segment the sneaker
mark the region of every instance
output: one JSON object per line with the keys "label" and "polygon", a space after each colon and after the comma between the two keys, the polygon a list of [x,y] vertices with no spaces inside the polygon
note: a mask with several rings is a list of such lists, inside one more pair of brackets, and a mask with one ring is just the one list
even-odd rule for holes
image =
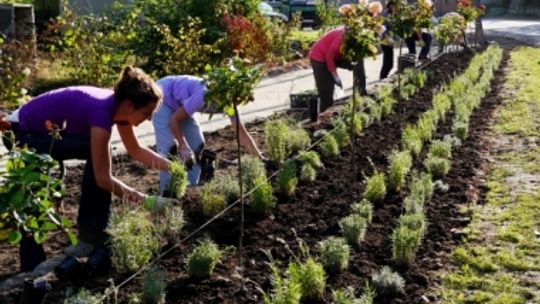
{"label": "sneaker", "polygon": [[87,257],[93,250],[94,249],[92,245],[83,241],[79,240],[77,244],[73,246],[71,246],[65,249],[64,252],[66,255],[70,255],[78,258],[83,257]]}

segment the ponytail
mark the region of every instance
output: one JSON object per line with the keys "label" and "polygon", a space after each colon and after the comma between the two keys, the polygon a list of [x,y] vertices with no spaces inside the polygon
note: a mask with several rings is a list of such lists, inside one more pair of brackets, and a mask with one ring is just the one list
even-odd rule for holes
{"label": "ponytail", "polygon": [[161,100],[163,95],[160,88],[157,85],[142,69],[130,66],[126,66],[123,70],[117,83],[115,85],[114,92],[117,105],[125,100],[131,101],[136,109],[142,108],[151,103],[157,102]]}

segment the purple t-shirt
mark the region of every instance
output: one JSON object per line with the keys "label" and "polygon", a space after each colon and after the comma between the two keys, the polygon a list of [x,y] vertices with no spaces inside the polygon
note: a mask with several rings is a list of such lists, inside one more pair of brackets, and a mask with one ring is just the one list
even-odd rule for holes
{"label": "purple t-shirt", "polygon": [[157,81],[157,83],[162,89],[164,96],[163,103],[169,107],[174,111],[183,106],[189,116],[193,116],[194,113],[203,110],[205,106],[204,97],[207,89],[202,78],[189,75],[176,75],[174,76],[167,76]]}
{"label": "purple t-shirt", "polygon": [[90,131],[92,127],[99,127],[111,131],[113,124],[113,117],[115,109],[115,104],[114,93],[112,90],[88,86],[74,86],[50,91],[38,96],[20,108],[19,115],[19,125],[22,130],[32,132],[46,132],[45,121],[49,120],[53,123],[62,126],[64,121],[66,122],[66,128],[64,132],[68,134],[81,136],[90,137]]}

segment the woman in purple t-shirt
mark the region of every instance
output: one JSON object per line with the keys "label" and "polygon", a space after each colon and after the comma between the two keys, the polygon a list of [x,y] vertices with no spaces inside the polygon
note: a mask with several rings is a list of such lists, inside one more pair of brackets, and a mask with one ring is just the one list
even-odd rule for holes
{"label": "woman in purple t-shirt", "polygon": [[[147,205],[155,202],[155,198],[146,195],[128,186],[112,175],[111,168],[110,141],[112,126],[116,125],[122,141],[131,157],[153,168],[165,171],[169,169],[170,161],[149,149],[141,146],[134,133],[133,128],[146,120],[150,120],[155,109],[162,98],[161,90],[150,77],[138,68],[126,67],[113,90],[87,86],[77,86],[58,89],[40,95],[18,109],[4,120],[4,128],[7,124],[15,135],[16,145],[26,145],[40,153],[49,153],[49,147],[52,139],[46,127],[46,122],[65,127],[61,132],[61,139],[55,140],[50,154],[55,160],[80,159],[86,160],[77,222],[79,230],[79,243],[72,255],[88,255],[91,250],[102,246],[107,238],[107,234],[103,231],[107,226],[110,213],[111,193],[122,199]],[[8,149],[14,144],[3,138]],[[24,270],[32,269],[38,265],[33,265]]]}
{"label": "woman in purple t-shirt", "polygon": [[[156,142],[157,150],[159,154],[166,157],[170,154],[171,148],[176,146],[176,152],[180,158],[186,161],[198,159],[203,148],[204,144],[204,138],[199,124],[194,115],[197,112],[203,111],[205,104],[204,98],[207,88],[202,78],[188,75],[178,75],[174,76],[167,76],[157,81],[163,92],[163,102],[152,119],[156,136]],[[249,153],[263,158],[261,153],[242,123],[235,116],[230,118],[234,125],[237,121],[240,123],[239,128],[240,141]],[[188,179],[191,185],[198,185],[201,170],[200,166],[195,163],[188,172]],[[161,170],[160,177],[160,191],[163,194],[169,180],[169,173]]]}

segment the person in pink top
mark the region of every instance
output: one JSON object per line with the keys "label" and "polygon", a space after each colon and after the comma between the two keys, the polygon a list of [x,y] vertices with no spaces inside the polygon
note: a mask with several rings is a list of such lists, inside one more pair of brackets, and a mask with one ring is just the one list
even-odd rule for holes
{"label": "person in pink top", "polygon": [[324,111],[333,105],[334,84],[342,88],[343,84],[337,72],[338,67],[353,71],[354,77],[356,80],[359,91],[362,95],[366,95],[366,79],[363,58],[359,58],[355,67],[349,60],[345,59],[341,51],[342,44],[344,39],[345,30],[344,26],[330,31],[321,37],[311,48],[309,54],[310,62],[313,70],[316,86],[320,100],[320,111]]}

